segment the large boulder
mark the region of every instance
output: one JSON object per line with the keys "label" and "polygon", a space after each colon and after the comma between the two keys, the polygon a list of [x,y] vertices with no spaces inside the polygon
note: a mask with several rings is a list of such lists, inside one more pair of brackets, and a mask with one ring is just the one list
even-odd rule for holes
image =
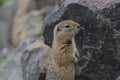
{"label": "large boulder", "polygon": [[[79,23],[84,29],[85,30],[80,31],[75,37],[76,44],[78,49],[80,53],[80,59],[77,65],[77,67],[79,67],[76,73],[76,79],[74,80],[119,80],[120,72],[120,26],[119,28],[120,20],[120,1],[115,0],[110,0],[106,2],[105,0],[102,1],[102,3],[106,3],[104,5],[104,7],[99,5],[95,5],[94,6],[92,2],[88,5],[85,5],[80,2],[82,0],[77,0],[73,1],[73,2],[67,4],[67,3],[57,11],[48,17],[43,27],[44,29],[43,35],[45,39],[45,43],[51,47],[53,39],[53,30],[56,24],[62,21],[71,19],[72,20]],[[97,3],[99,1],[95,0],[93,0]],[[77,2],[75,2],[75,1],[79,1],[79,3]],[[91,6],[90,5],[93,5],[91,8]],[[65,0],[67,1],[69,0]]]}
{"label": "large boulder", "polygon": [[[45,75],[46,77],[45,72],[46,74],[46,68],[42,69],[42,66],[47,61],[43,61],[43,59],[42,58],[44,54],[49,54],[48,51],[49,53],[50,49],[47,45],[45,45],[43,40],[40,38],[41,39],[32,40],[32,43],[26,48],[24,48],[24,50],[22,54],[21,60],[21,64],[23,75],[23,80],[45,80]],[[23,50],[22,45],[21,48],[20,48],[16,51]],[[41,65],[40,64],[41,59],[42,61],[41,63],[43,64]]]}

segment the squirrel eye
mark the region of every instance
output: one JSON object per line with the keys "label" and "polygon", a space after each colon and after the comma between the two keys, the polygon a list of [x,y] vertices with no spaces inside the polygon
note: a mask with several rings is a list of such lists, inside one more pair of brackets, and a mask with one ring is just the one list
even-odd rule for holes
{"label": "squirrel eye", "polygon": [[70,25],[66,25],[65,28],[70,28]]}

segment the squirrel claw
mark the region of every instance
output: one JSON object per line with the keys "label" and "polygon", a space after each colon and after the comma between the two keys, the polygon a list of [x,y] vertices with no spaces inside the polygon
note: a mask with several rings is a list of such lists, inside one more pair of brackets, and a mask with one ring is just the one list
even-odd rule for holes
{"label": "squirrel claw", "polygon": [[79,60],[79,53],[76,49],[75,53],[75,57]]}

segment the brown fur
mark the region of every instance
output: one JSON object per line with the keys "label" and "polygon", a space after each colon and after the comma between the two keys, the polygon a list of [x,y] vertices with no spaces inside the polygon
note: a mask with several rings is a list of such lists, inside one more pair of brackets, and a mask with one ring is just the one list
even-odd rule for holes
{"label": "brown fur", "polygon": [[[75,69],[74,64],[77,60],[76,56],[75,55],[77,51],[77,55],[79,55],[75,44],[74,38],[75,34],[80,30],[78,28],[79,24],[71,20],[66,20],[68,21],[59,22],[61,23],[57,24],[54,30],[54,38],[53,42],[52,49],[51,59],[49,64],[47,73],[46,80],[74,80]],[[64,27],[67,25],[71,27],[68,28]],[[71,42],[70,44],[66,42],[69,42],[67,41]]]}
{"label": "brown fur", "polygon": [[42,70],[48,65],[50,60],[51,54],[51,48],[49,48],[42,56],[40,60],[40,66]]}

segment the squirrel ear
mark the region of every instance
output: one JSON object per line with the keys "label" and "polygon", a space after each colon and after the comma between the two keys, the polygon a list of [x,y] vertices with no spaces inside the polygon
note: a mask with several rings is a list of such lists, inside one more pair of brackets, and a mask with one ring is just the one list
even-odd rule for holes
{"label": "squirrel ear", "polygon": [[61,30],[59,26],[57,29],[57,31],[60,31]]}

